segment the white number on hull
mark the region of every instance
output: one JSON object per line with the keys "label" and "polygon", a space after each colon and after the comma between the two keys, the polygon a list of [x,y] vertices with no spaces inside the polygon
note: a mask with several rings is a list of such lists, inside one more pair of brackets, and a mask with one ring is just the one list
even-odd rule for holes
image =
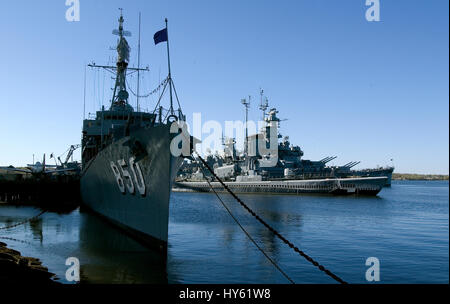
{"label": "white number on hull", "polygon": [[[142,172],[140,168],[139,164],[135,163],[135,157],[131,157],[129,160],[129,167],[125,161],[126,160],[121,159],[117,161],[119,167],[111,160],[110,165],[115,176],[117,184],[119,189],[122,193],[126,193],[126,188],[130,194],[134,194],[136,188],[141,195],[145,196],[146,192],[146,188],[145,183]],[[124,180],[126,180],[126,186],[124,181]],[[131,173],[128,171],[130,169]]]}
{"label": "white number on hull", "polygon": [[113,161],[112,162],[111,160],[110,165],[114,174],[116,178],[117,183],[120,191],[123,193],[125,193],[125,188],[122,177],[121,176],[119,170]]}
{"label": "white number on hull", "polygon": [[122,159],[121,159],[116,162],[119,164],[119,169],[120,167],[122,175],[126,181],[127,179],[128,181],[128,183],[126,185],[129,192],[129,193],[133,194],[135,193],[135,189],[134,184],[131,177],[130,173],[128,171],[126,162]]}
{"label": "white number on hull", "polygon": [[131,157],[129,160],[130,167],[135,181],[136,181],[136,187],[141,195],[144,196],[146,191],[145,183],[144,180],[140,167],[136,162],[135,164],[135,157]]}

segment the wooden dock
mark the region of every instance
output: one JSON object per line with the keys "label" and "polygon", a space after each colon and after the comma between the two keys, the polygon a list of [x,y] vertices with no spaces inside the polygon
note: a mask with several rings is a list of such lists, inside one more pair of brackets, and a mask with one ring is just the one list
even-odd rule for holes
{"label": "wooden dock", "polygon": [[31,204],[41,206],[58,206],[79,205],[80,198],[79,183],[79,176],[74,174],[72,175],[65,175],[37,178],[32,176],[19,174],[0,174],[0,202],[20,204]]}

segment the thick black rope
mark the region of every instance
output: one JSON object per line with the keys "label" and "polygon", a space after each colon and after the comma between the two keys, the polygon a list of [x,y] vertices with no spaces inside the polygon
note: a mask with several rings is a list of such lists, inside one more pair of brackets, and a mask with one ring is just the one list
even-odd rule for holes
{"label": "thick black rope", "polygon": [[206,180],[211,189],[223,206],[236,223],[247,236],[250,240],[257,248],[274,266],[290,283],[295,284],[295,283],[280,267],[275,261],[271,259],[268,255],[256,242],[246,230],[240,223],[237,218],[233,215],[231,211],[218,194],[212,186],[209,181],[206,177],[203,166],[201,169]]}
{"label": "thick black rope", "polygon": [[338,282],[342,284],[348,284],[346,282],[336,275],[334,274],[305,253],[288,240],[272,227],[261,218],[250,208],[238,197],[227,187],[224,183],[214,172],[203,158],[196,152],[195,152],[203,164],[220,183],[240,204],[243,207],[252,215],[262,224],[281,240],[296,252],[298,253],[308,261],[318,268],[326,274]]}

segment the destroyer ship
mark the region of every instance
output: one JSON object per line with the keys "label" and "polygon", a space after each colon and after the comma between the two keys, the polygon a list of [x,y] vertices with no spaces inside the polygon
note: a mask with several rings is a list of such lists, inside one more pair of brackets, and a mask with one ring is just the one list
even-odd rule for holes
{"label": "destroyer ship", "polygon": [[[350,170],[360,162],[351,162],[342,166],[326,166],[326,164],[337,157],[327,157],[318,161],[302,160],[304,153],[299,146],[290,145],[289,137],[283,137],[277,133],[280,121],[276,108],[271,108],[266,116],[265,112],[268,108],[267,98],[265,103],[261,103],[260,108],[263,112],[264,125],[258,134],[250,136],[246,134],[243,154],[239,154],[235,147],[235,140],[231,138],[221,138],[224,149],[221,154],[208,155],[206,159],[208,164],[214,171],[214,176],[201,168],[202,164],[197,160],[190,161],[186,160],[180,169],[174,191],[209,191],[213,188],[218,191],[224,191],[222,185],[214,179],[219,177],[233,192],[266,193],[291,193],[295,194],[306,193],[354,194],[377,195],[383,186],[390,185],[393,167],[362,170]],[[259,150],[260,145],[269,146],[271,141],[276,141],[276,148],[275,155],[266,154]],[[271,136],[271,130],[275,130],[276,136]],[[243,101],[244,106],[248,104],[244,99]],[[284,138],[279,143],[278,138]],[[204,180],[208,179],[210,183]]]}
{"label": "destroyer ship", "polygon": [[[163,95],[168,85],[170,89],[170,111],[163,117],[161,109],[152,113],[140,111],[137,103],[137,111],[130,105],[126,78],[127,72],[138,72],[146,69],[128,67],[130,48],[125,37],[131,34],[123,29],[124,19],[121,12],[118,29],[112,32],[118,36],[116,66],[101,66],[93,64],[88,65],[95,68],[102,68],[115,72],[115,84],[109,109],[102,108],[96,112],[95,119],[84,119],[82,134],[82,169],[80,182],[82,201],[84,205],[111,222],[122,228],[141,241],[163,251],[167,251],[169,203],[172,185],[177,172],[183,160],[183,155],[176,156],[171,153],[170,145],[172,140],[181,131],[176,128],[177,132],[171,132],[171,125],[185,119],[180,107],[175,113],[172,103],[172,81],[169,61],[169,75],[164,83]],[[154,37],[155,44],[166,41],[168,51],[167,22],[166,18],[166,29],[159,32],[159,38]]]}

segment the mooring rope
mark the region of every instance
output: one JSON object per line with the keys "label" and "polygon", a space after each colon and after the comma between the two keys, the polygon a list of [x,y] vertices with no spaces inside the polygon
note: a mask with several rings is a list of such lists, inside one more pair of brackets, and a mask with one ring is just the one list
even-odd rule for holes
{"label": "mooring rope", "polygon": [[28,219],[21,222],[16,223],[12,225],[1,227],[0,226],[0,230],[9,229],[14,228],[21,225],[34,220],[38,218],[48,210],[42,210],[40,213]]}
{"label": "mooring rope", "polygon": [[203,166],[201,169],[209,186],[228,213],[236,223],[247,236],[250,240],[257,248],[280,273],[287,279],[290,283],[295,284],[295,283],[281,268],[273,259],[268,256],[268,255],[256,242],[246,230],[240,223],[238,219],[233,215],[231,211],[218,194],[212,186],[209,181],[206,177]]}
{"label": "mooring rope", "polygon": [[[342,284],[347,284],[347,282],[343,280],[339,277],[327,269],[305,253],[288,240],[276,230],[267,223],[261,218],[250,208],[233,192],[228,188],[225,184],[214,172],[204,159],[200,156],[198,152],[194,151],[197,155],[203,164],[216,179],[217,179],[227,192],[231,194],[235,200],[237,200],[241,206],[245,209],[276,236],[282,241],[312,264],[329,276],[338,282]],[[208,184],[212,187],[212,186],[208,180]]]}

